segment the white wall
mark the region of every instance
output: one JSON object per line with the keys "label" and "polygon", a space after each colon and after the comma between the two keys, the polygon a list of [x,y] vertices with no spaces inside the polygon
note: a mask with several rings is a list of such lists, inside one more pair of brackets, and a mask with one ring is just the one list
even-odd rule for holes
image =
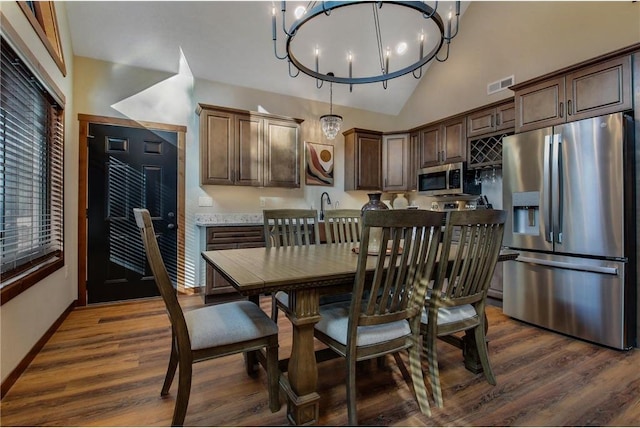
{"label": "white wall", "polygon": [[494,2],[476,1],[471,3],[463,15],[459,34],[451,43],[450,59],[443,63],[433,63],[400,113],[399,118],[400,129],[406,129],[456,114],[513,96],[513,91],[507,90],[488,96],[486,90],[487,84],[515,74],[515,82],[519,83],[627,46],[640,42],[640,4],[629,1],[597,2],[574,2],[540,1]]}
{"label": "white wall", "polygon": [[65,187],[64,254],[65,266],[0,307],[0,373],[3,382],[44,334],[77,297],[77,222],[77,167],[78,161],[77,138],[77,127],[72,115],[73,107],[72,79],[73,58],[64,4],[55,4],[67,72],[67,77],[63,76],[19,7],[16,2],[0,2],[1,11],[47,73],[66,97],[65,130]]}

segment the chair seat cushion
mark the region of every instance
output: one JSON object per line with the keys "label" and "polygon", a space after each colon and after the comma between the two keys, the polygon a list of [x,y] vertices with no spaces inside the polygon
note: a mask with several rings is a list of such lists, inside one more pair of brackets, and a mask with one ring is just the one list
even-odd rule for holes
{"label": "chair seat cushion", "polygon": [[[322,306],[320,308],[321,320],[316,324],[315,328],[343,345],[347,343],[348,326],[350,306],[350,302],[341,302]],[[406,336],[411,334],[409,323],[405,320],[379,325],[358,327],[357,339],[356,346],[367,346]]]}
{"label": "chair seat cushion", "polygon": [[208,306],[185,312],[184,315],[190,337],[192,351],[255,339],[277,334],[278,330],[277,325],[254,303],[247,301],[240,301]]}
{"label": "chair seat cushion", "polygon": [[[463,305],[450,307],[443,307],[438,310],[438,325],[443,326],[449,324],[455,323],[470,319],[477,319],[478,315],[473,305],[467,304]],[[421,319],[421,323],[426,324],[428,323],[428,311],[425,307],[422,312]]]}

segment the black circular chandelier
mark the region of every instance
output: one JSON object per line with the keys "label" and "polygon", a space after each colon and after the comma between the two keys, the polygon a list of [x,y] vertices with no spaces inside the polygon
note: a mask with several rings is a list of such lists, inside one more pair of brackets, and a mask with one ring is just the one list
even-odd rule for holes
{"label": "black circular chandelier", "polygon": [[[443,62],[448,58],[450,41],[457,35],[459,26],[460,2],[455,1],[455,10],[450,9],[446,24],[437,11],[438,2],[431,6],[424,2],[414,1],[338,1],[310,2],[306,7],[300,6],[296,9],[294,22],[287,29],[286,20],[287,2],[281,1],[281,24],[283,35],[286,41],[284,54],[278,54],[278,36],[276,6],[272,7],[272,35],[275,57],[288,62],[290,77],[296,77],[301,72],[316,79],[316,84],[319,89],[325,81],[341,84],[349,84],[352,91],[354,85],[382,82],[385,89],[389,80],[411,73],[418,79],[422,76],[422,67],[433,59]],[[363,7],[370,7],[373,31],[359,40],[362,45],[369,38],[377,53],[377,65],[365,71],[354,65],[353,56],[359,54],[349,51],[344,53],[344,73],[338,72],[335,63],[330,65],[331,72],[321,72],[320,67],[320,51],[319,42],[312,57],[305,52],[306,58],[294,49],[296,38],[313,26],[317,27],[315,33],[318,38],[332,38],[337,28],[349,26],[364,28],[368,15]],[[415,61],[402,64],[396,60],[396,69],[392,69],[395,59],[391,59],[391,50],[383,38],[383,26],[386,36],[405,31],[409,24],[410,18],[394,23],[394,28],[387,28],[390,21],[382,16],[385,9],[394,9],[396,15],[409,13],[411,21],[422,28],[416,28],[415,44],[409,48],[405,43],[405,50],[412,49]],[[344,9],[354,9],[348,22],[343,21],[341,25],[330,22],[329,17],[340,14]],[[428,47],[423,26],[430,26]],[[342,45],[346,46],[353,40],[341,40]],[[440,51],[444,51],[443,57],[439,58]],[[304,51],[310,50],[306,46]]]}

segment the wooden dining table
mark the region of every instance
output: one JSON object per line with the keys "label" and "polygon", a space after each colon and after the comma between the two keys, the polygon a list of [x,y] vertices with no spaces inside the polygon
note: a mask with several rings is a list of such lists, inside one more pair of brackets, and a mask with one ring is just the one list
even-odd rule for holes
{"label": "wooden dining table", "polygon": [[[202,257],[243,295],[255,301],[259,295],[273,293],[282,290],[288,292],[290,311],[285,314],[291,322],[293,335],[291,355],[288,361],[287,376],[280,376],[280,384],[287,397],[287,417],[290,423],[296,425],[312,425],[318,423],[320,397],[317,391],[318,372],[314,344],[314,325],[320,320],[319,307],[320,295],[348,290],[354,283],[358,260],[357,254],[353,251],[357,244],[321,244],[319,245],[271,248],[253,248],[207,251],[202,252]],[[507,251],[501,253],[499,261],[515,259],[518,253]],[[373,271],[376,257],[369,257],[367,270]],[[472,354],[464,358],[473,358]]]}

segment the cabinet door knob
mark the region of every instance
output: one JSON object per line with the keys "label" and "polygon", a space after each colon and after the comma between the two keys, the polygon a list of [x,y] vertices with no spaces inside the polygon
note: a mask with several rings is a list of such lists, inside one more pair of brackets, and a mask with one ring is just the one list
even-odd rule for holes
{"label": "cabinet door knob", "polygon": [[572,100],[568,100],[567,103],[567,113],[568,115],[572,115]]}
{"label": "cabinet door knob", "polygon": [[559,104],[559,115],[562,119],[564,116],[564,104],[565,103],[561,102]]}

